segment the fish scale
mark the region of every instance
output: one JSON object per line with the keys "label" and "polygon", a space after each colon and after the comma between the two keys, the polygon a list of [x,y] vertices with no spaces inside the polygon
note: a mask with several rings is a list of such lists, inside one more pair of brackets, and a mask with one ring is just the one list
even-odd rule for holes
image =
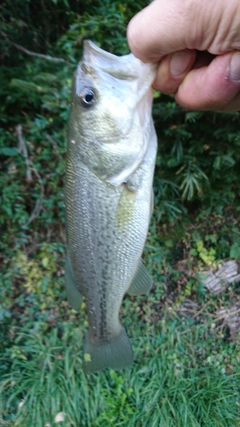
{"label": "fish scale", "polygon": [[[102,50],[90,42],[85,42],[83,58],[77,69],[73,85],[73,97],[69,125],[69,137],[67,158],[65,199],[67,234],[67,259],[65,280],[68,299],[73,308],[79,309],[82,294],[86,299],[89,328],[84,350],[83,370],[87,373],[94,372],[109,367],[118,369],[128,366],[132,363],[133,357],[132,349],[126,333],[119,320],[119,312],[122,300],[126,292],[137,294],[147,293],[151,286],[151,280],[141,260],[141,256],[146,238],[151,213],[152,197],[152,185],[157,145],[156,136],[151,116],[152,93],[151,84],[155,75],[155,69],[153,65],[142,63],[131,54],[122,57],[118,57]],[[119,103],[118,114],[115,114],[117,107],[111,108],[112,81],[114,77],[114,86],[119,88],[118,92],[119,100],[114,94],[113,101]],[[120,108],[125,101],[123,115]],[[120,119],[125,121],[121,127]]]}

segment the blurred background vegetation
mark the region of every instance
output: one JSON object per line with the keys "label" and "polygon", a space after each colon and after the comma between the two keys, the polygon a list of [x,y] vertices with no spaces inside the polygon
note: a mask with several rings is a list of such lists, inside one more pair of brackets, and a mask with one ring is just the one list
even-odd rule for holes
{"label": "blurred background vegetation", "polygon": [[108,371],[86,378],[81,371],[82,342],[87,326],[84,303],[79,314],[71,310],[67,303],[64,288],[64,262],[65,242],[63,197],[67,126],[70,104],[72,75],[81,56],[83,39],[91,39],[102,48],[117,55],[127,54],[126,28],[131,17],[146,5],[146,1],[74,0],[5,0],[1,3],[0,132],[0,426],[47,427],[59,424],[65,426],[97,426],[228,427],[240,425],[240,374],[239,327],[233,335],[222,310],[229,310],[234,306],[240,320],[240,292],[238,284],[233,284],[220,296],[211,295],[193,273],[197,271],[217,267],[222,260],[240,259],[240,186],[240,152],[239,113],[219,114],[207,112],[186,111],[177,106],[172,97],[155,94],[153,112],[159,143],[154,185],[155,209],[144,254],[148,268],[154,280],[154,287],[149,297],[124,299],[121,315],[130,335],[136,355],[133,368],[122,372]]}

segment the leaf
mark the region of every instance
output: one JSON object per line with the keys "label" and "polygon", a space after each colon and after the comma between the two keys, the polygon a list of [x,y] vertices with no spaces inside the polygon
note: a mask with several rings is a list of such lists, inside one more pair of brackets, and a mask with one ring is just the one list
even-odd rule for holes
{"label": "leaf", "polygon": [[91,354],[89,353],[84,353],[84,361],[87,362],[91,362],[92,358],[91,360]]}
{"label": "leaf", "polygon": [[47,267],[49,263],[49,259],[46,257],[45,256],[42,260],[43,267],[47,268]]}
{"label": "leaf", "polygon": [[13,156],[17,156],[18,154],[18,153],[17,149],[13,147],[14,148],[8,147],[2,147],[4,148],[0,148],[0,155],[8,156],[12,157]]}
{"label": "leaf", "polygon": [[240,246],[238,242],[237,242],[233,243],[233,244],[230,249],[230,257],[234,259],[236,259],[240,258]]}

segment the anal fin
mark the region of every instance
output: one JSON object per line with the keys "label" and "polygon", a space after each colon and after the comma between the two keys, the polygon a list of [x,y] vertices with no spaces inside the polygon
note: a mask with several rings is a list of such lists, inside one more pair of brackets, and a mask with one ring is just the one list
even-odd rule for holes
{"label": "anal fin", "polygon": [[127,292],[131,295],[143,295],[149,293],[150,290],[152,286],[152,280],[146,268],[143,263],[142,259],[140,259],[139,265],[134,277]]}
{"label": "anal fin", "polygon": [[74,310],[79,311],[81,304],[82,300],[82,296],[79,290],[78,289],[71,267],[69,255],[67,254],[66,260],[65,271],[65,287],[67,295],[67,298],[70,305]]}

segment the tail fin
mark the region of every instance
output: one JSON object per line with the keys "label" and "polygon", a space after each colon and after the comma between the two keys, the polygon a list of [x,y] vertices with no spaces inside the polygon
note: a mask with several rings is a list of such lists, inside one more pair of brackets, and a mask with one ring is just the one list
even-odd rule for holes
{"label": "tail fin", "polygon": [[107,342],[102,342],[92,343],[88,337],[87,337],[84,350],[84,354],[83,371],[86,373],[91,373],[99,371],[106,368],[121,369],[127,367],[131,365],[133,361],[133,353],[131,345],[125,330],[126,329],[122,328],[119,335],[113,337]]}

